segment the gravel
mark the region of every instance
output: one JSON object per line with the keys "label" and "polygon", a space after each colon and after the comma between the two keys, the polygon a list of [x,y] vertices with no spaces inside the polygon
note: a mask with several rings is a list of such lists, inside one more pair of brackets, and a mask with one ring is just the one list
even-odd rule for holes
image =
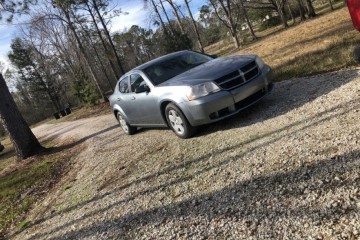
{"label": "gravel", "polygon": [[31,222],[29,228],[9,236],[14,239],[360,239],[360,123],[360,69],[354,69],[277,83],[273,92],[257,104],[230,119],[202,127],[194,138],[186,140],[178,139],[169,129],[158,129],[142,130],[134,136],[123,135],[112,114],[87,119],[37,127],[34,131],[42,140],[51,140],[62,145],[70,139],[74,142],[69,147],[82,144],[84,149],[71,159],[72,168],[56,189],[49,194],[43,202],[39,202],[28,218]]}

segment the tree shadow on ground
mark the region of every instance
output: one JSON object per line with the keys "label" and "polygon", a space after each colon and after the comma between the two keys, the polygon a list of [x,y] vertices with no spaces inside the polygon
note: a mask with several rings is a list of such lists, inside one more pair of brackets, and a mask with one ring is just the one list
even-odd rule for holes
{"label": "tree shadow on ground", "polygon": [[[324,112],[320,112],[314,116],[300,121],[294,122],[284,127],[265,134],[253,139],[231,145],[219,150],[213,151],[200,157],[186,161],[180,164],[163,169],[155,173],[140,178],[132,182],[125,184],[72,207],[63,210],[62,213],[68,212],[92,202],[95,202],[111,194],[117,194],[129,187],[150,181],[162,175],[171,174],[179,169],[186,168],[207,161],[213,155],[219,155],[237,148],[245,146],[250,143],[270,136],[274,136],[273,138],[255,146],[247,151],[250,152],[275,142],[287,135],[302,131],[313,126],[345,114],[346,114],[354,109],[347,109],[348,103],[336,106]],[[136,221],[134,228],[138,224],[150,224],[150,220],[153,216],[156,219],[162,219],[159,212],[170,212],[168,217],[173,216],[177,217],[190,215],[197,210],[190,207],[193,202],[202,202],[206,199],[216,199],[216,201],[211,201],[214,206],[219,203],[218,198],[229,195],[235,189],[239,189],[247,186],[254,181],[259,181],[258,186],[266,185],[266,183],[274,181],[273,179],[280,179],[275,181],[282,181],[281,179],[299,177],[299,172],[303,173],[308,167],[301,167],[295,171],[275,173],[269,176],[261,176],[251,180],[243,182],[234,188],[226,189],[213,193],[204,195],[179,204],[161,207],[157,210],[153,210],[124,217],[114,222],[121,222],[119,228],[130,228],[126,223]],[[222,166],[231,162],[242,158],[246,153],[242,153],[227,159],[222,159],[219,163],[197,171],[188,176],[181,177],[175,180],[156,186],[138,192],[129,197],[93,211],[84,215],[81,219],[76,219],[53,229],[47,233],[58,231],[78,222],[122,204],[130,202],[134,200],[138,197],[145,196],[159,190],[170,186],[188,181],[197,176],[203,173]],[[359,153],[355,152],[345,156],[340,156],[335,159],[326,159],[320,162],[310,166],[316,176],[317,172],[323,169],[323,171],[330,170],[325,167],[337,166],[335,160],[346,158],[346,161],[340,161],[341,164],[346,163],[350,164],[356,161]],[[263,189],[256,194],[264,193],[266,197],[271,196],[272,188],[276,187],[275,183]],[[243,206],[250,206],[248,201],[245,205],[238,206],[235,202],[223,203],[218,206],[225,209],[228,206],[234,206],[238,208],[243,208]],[[36,224],[43,222],[53,217],[52,215],[34,222]],[[246,195],[250,197],[253,191],[258,191],[251,188],[248,193],[244,192],[242,198]],[[91,229],[86,228],[75,232],[82,234],[87,231],[91,232]],[[93,226],[100,228],[108,224],[113,227],[108,221],[98,226]],[[280,185],[290,185],[292,181],[285,181]],[[297,214],[301,214],[302,211],[307,211],[305,207],[305,210],[293,210]],[[312,214],[317,209],[313,209],[308,211],[306,215]],[[291,196],[296,196],[294,190],[286,190],[291,192]],[[206,215],[207,210],[203,212],[198,212],[199,215]],[[174,213],[179,211],[184,213],[177,215]],[[305,126],[298,128],[304,122],[306,122]],[[334,111],[337,109],[346,109],[343,111]],[[265,209],[259,209],[257,212],[265,211]],[[288,189],[295,189],[296,187],[290,187]],[[355,107],[359,107],[358,101]],[[264,197],[262,197],[254,200],[260,200]],[[171,211],[174,207],[177,211]],[[333,170],[333,175],[337,172]],[[324,178],[322,174],[319,178]],[[217,213],[212,213],[215,217]],[[74,237],[75,235],[65,237]],[[32,239],[36,239],[37,235]],[[307,173],[308,178],[310,173]],[[188,211],[185,209],[192,209]],[[244,214],[240,211],[241,215]],[[146,217],[148,215],[152,217]]]}
{"label": "tree shadow on ground", "polygon": [[[82,228],[70,232],[53,239],[72,239],[78,236],[85,237],[90,237],[96,234],[116,231],[119,236],[131,236],[133,231],[137,231],[140,226],[165,224],[171,221],[195,221],[195,224],[202,224],[200,219],[210,222],[219,218],[227,218],[237,222],[247,222],[248,229],[243,231],[256,231],[250,234],[261,234],[256,232],[257,227],[261,225],[263,230],[269,234],[273,233],[275,237],[281,237],[273,232],[273,224],[268,225],[268,220],[274,223],[281,219],[297,219],[300,230],[304,221],[310,222],[321,221],[325,222],[337,221],[344,216],[349,216],[357,211],[356,201],[352,201],[347,206],[344,199],[337,199],[342,202],[338,206],[316,205],[316,199],[311,202],[312,206],[302,202],[303,198],[312,194],[316,196],[324,196],[329,192],[335,192],[346,186],[347,189],[356,188],[360,182],[360,178],[354,179],[344,179],[349,172],[355,172],[360,170],[360,151],[354,151],[346,154],[328,159],[324,159],[313,164],[306,165],[294,170],[286,172],[277,172],[273,174],[262,176],[258,176],[252,179],[243,181],[236,184],[208,194],[204,194],[174,204],[170,204],[144,211],[130,213],[118,218],[94,223]],[[122,200],[96,210],[90,214],[86,214],[80,218],[66,223],[62,226],[50,230],[46,233],[53,233],[89,218],[94,214],[98,214],[124,203]],[[127,202],[133,201],[133,198],[127,198]],[[40,236],[36,235],[30,239],[35,239]],[[336,180],[340,177],[343,181]],[[250,226],[256,229],[251,230]]]}
{"label": "tree shadow on ground", "polygon": [[[315,77],[287,82],[281,89],[275,88],[273,93],[265,98],[262,102],[244,111],[240,114],[227,120],[214,124],[208,129],[204,129],[202,135],[206,135],[215,131],[220,131],[250,125],[256,122],[261,121],[278,116],[301,106],[349,82],[358,77],[358,69],[346,72],[330,73],[325,77],[319,80]],[[285,135],[301,131],[315,125],[346,113],[353,110],[347,109],[347,104],[336,106],[326,111],[320,112],[311,117],[304,120],[294,121],[288,125],[252,139],[241,142],[237,142],[231,145],[218,150],[214,150],[198,158],[187,160],[180,164],[165,168],[153,174],[150,174],[106,192],[98,195],[88,200],[63,210],[62,213],[66,213],[90,203],[98,201],[111,194],[119,193],[130,187],[156,178],[165,174],[170,174],[176,170],[189,167],[207,161],[211,156],[225,153],[237,148],[245,146],[260,139],[272,136],[277,136],[249,150],[252,151],[277,141]],[[232,159],[225,159],[218,164],[209,168],[196,172],[192,175],[154,187],[147,189],[121,202],[134,200],[137,196],[147,194],[169,186],[190,180],[196,175],[215,168],[218,168],[234,160]],[[84,142],[87,140],[110,131],[119,127],[114,125],[85,137],[70,144],[58,147],[53,149],[55,151],[62,151]],[[102,208],[84,216],[84,218],[89,218],[93,214],[97,214],[121,203],[118,202],[105,208]],[[30,226],[43,222],[55,216],[51,215],[34,221]],[[56,228],[51,231],[57,231],[66,227],[81,219],[78,219]],[[303,122],[311,122],[304,127],[297,129]],[[346,109],[343,111],[339,112],[334,109]],[[241,156],[236,156],[236,158],[241,158]],[[292,129],[296,129],[289,132]]]}
{"label": "tree shadow on ground", "polygon": [[[89,135],[80,139],[75,141],[68,144],[63,145],[56,147],[52,147],[47,150],[51,152],[52,153],[54,153],[64,151],[64,150],[72,148],[78,145],[83,143],[88,140],[100,135],[111,131],[117,128],[118,128],[118,124],[116,124],[114,125],[96,132]],[[46,140],[48,141],[52,141],[59,137],[61,134],[59,135],[55,135],[51,138]]]}

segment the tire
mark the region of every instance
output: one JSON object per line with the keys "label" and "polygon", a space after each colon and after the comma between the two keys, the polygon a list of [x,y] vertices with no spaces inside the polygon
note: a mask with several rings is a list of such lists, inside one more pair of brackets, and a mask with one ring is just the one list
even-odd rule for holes
{"label": "tire", "polygon": [[177,106],[171,103],[167,105],[165,109],[165,113],[168,124],[175,134],[179,137],[184,139],[189,138],[195,133],[195,128],[192,126],[190,124],[183,113],[181,111]]}
{"label": "tire", "polygon": [[123,116],[119,111],[117,114],[117,118],[120,125],[120,126],[124,132],[128,135],[131,135],[135,133],[137,129],[136,127],[133,127],[128,124]]}

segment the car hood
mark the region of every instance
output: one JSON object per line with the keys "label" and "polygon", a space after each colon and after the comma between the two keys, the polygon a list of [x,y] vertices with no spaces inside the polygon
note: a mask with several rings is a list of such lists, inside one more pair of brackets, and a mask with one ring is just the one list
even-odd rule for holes
{"label": "car hood", "polygon": [[238,70],[241,66],[250,61],[255,60],[256,55],[244,55],[240,56],[233,56],[215,59],[207,62],[189,70],[174,77],[168,80],[163,83],[157,86],[189,86],[198,84],[204,82],[214,80],[223,76],[231,72]]}

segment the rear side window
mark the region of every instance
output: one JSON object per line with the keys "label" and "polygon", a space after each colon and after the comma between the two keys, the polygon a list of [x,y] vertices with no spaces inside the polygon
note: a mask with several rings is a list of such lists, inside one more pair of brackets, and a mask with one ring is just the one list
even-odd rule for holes
{"label": "rear side window", "polygon": [[129,93],[129,77],[126,77],[120,81],[119,86],[119,91],[122,93]]}
{"label": "rear side window", "polygon": [[145,85],[146,83],[144,79],[138,74],[134,74],[130,76],[130,84],[132,92],[135,92],[135,89],[142,85]]}

